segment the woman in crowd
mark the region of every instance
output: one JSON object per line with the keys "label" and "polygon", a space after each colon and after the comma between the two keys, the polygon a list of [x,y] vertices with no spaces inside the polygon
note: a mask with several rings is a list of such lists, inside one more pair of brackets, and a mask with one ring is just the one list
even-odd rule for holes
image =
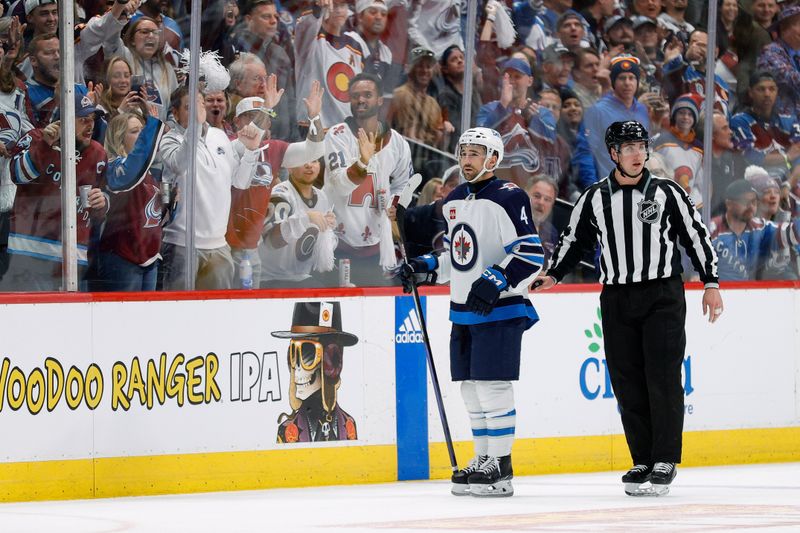
{"label": "woman in crowd", "polygon": [[152,291],[156,289],[157,273],[161,247],[162,227],[168,219],[160,188],[150,171],[165,126],[156,116],[156,109],[152,105],[148,107],[149,115],[146,120],[136,113],[121,113],[109,122],[105,146],[108,155],[107,188],[111,198],[109,210],[99,246],[98,265],[98,289],[109,291]]}
{"label": "woman in crowd", "polygon": [[130,24],[124,35],[124,39],[117,35],[106,48],[104,52],[118,54],[127,60],[132,69],[132,91],[138,92],[138,85],[145,86],[149,101],[156,105],[159,119],[165,121],[169,108],[169,98],[173,91],[177,89],[178,83],[174,69],[165,59],[165,44],[161,36],[161,31],[156,21],[143,15]]}

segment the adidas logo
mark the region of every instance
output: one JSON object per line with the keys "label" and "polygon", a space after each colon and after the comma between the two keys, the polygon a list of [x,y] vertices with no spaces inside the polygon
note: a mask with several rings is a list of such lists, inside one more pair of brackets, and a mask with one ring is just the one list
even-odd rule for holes
{"label": "adidas logo", "polygon": [[420,322],[416,310],[412,308],[409,312],[404,321],[399,327],[395,337],[395,343],[423,343],[423,337]]}

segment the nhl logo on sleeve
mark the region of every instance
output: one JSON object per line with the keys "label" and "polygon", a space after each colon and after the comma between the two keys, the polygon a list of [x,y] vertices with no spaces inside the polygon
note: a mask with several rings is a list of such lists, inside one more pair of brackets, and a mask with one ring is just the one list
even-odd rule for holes
{"label": "nhl logo on sleeve", "polygon": [[637,203],[638,209],[637,216],[643,223],[652,224],[657,223],[660,219],[662,207],[657,201],[651,200],[643,200]]}

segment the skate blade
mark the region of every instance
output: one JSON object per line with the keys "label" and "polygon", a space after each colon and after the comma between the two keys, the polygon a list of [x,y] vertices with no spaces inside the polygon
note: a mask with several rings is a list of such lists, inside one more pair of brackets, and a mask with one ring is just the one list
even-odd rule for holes
{"label": "skate blade", "polygon": [[669,493],[669,485],[661,485],[629,483],[625,483],[625,493],[630,496],[637,497],[658,497],[666,495]]}
{"label": "skate blade", "polygon": [[510,480],[504,480],[491,484],[470,484],[469,494],[476,497],[509,497],[514,494],[514,490]]}
{"label": "skate blade", "polygon": [[453,483],[451,487],[451,494],[458,496],[470,496],[470,484],[461,484]]}

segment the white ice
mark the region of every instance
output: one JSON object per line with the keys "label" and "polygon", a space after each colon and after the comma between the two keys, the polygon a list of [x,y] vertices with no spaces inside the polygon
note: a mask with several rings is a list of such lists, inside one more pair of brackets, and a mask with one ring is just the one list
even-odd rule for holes
{"label": "white ice", "polygon": [[448,481],[405,482],[382,484],[129,498],[0,504],[0,533],[212,532],[217,533],[254,532],[339,532],[504,531],[628,531],[717,532],[721,531],[800,532],[800,463],[705,468],[680,468],[670,494],[660,498],[632,498],[624,495],[619,472],[521,477],[514,478],[515,495],[511,498],[489,499],[451,496]]}

